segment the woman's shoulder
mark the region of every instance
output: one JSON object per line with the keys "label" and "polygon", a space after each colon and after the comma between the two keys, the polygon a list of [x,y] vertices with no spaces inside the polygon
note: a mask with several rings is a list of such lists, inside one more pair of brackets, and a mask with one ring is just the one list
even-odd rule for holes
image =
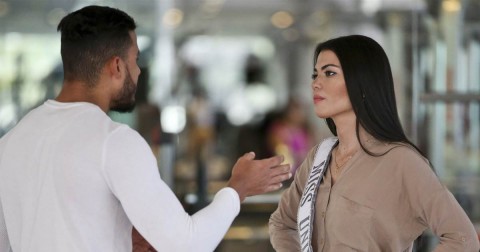
{"label": "woman's shoulder", "polygon": [[425,173],[429,174],[432,170],[432,167],[428,159],[413,146],[405,143],[398,142],[394,142],[383,145],[383,149],[384,153],[384,158],[388,160],[392,165],[392,167],[401,168],[400,170],[406,173],[414,173],[416,174]]}
{"label": "woman's shoulder", "polygon": [[386,155],[393,158],[405,158],[412,159],[416,161],[420,161],[427,162],[429,161],[413,146],[409,144],[401,142],[393,142],[389,143],[385,143],[382,147],[382,150],[385,154]]}

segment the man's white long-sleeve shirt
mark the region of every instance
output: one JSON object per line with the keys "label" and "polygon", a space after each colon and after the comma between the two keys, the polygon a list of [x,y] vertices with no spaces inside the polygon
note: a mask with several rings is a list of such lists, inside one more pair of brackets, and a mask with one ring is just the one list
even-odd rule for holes
{"label": "man's white long-sleeve shirt", "polygon": [[115,252],[132,251],[132,225],[159,251],[213,251],[220,241],[239,212],[240,206],[238,195],[232,188],[225,188],[219,191],[210,205],[191,216],[186,213],[177,198],[160,177],[155,158],[148,145],[139,134],[125,125],[114,122],[97,106],[89,103],[61,103],[51,99],[25,116],[18,124],[0,140],[0,252],[12,250],[16,252],[89,251]]}

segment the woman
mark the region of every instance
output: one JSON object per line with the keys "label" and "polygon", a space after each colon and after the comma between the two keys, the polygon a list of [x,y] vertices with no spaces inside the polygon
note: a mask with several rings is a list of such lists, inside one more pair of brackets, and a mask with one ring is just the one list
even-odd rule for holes
{"label": "woman", "polygon": [[452,195],[439,181],[428,162],[415,145],[408,140],[403,131],[397,113],[392,75],[387,56],[379,44],[366,36],[354,35],[329,40],[318,45],[315,51],[314,69],[312,87],[315,112],[321,118],[325,118],[331,131],[337,137],[325,140],[319,148],[312,149],[295,175],[294,181],[284,193],[277,209],[270,218],[270,234],[273,247],[278,251],[411,251],[414,240],[429,228],[441,240],[435,251],[478,251],[480,247],[473,225]]}

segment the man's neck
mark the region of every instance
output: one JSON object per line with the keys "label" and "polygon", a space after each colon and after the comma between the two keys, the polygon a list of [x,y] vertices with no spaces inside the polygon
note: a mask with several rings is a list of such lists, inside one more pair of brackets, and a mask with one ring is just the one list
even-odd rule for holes
{"label": "man's neck", "polygon": [[88,102],[96,105],[100,107],[104,112],[108,112],[109,108],[109,103],[108,105],[107,99],[103,99],[96,87],[90,87],[85,83],[77,81],[63,82],[63,86],[59,94],[55,99],[56,101],[61,102]]}

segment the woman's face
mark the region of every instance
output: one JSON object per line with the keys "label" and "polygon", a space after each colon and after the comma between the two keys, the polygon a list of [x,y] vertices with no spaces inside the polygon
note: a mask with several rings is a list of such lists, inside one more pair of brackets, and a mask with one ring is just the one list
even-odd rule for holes
{"label": "woman's face", "polygon": [[321,118],[331,118],[335,120],[334,118],[344,115],[350,115],[354,114],[350,100],[348,96],[343,72],[339,61],[335,53],[329,50],[322,50],[318,56],[312,77],[312,85],[314,108],[317,115]]}

